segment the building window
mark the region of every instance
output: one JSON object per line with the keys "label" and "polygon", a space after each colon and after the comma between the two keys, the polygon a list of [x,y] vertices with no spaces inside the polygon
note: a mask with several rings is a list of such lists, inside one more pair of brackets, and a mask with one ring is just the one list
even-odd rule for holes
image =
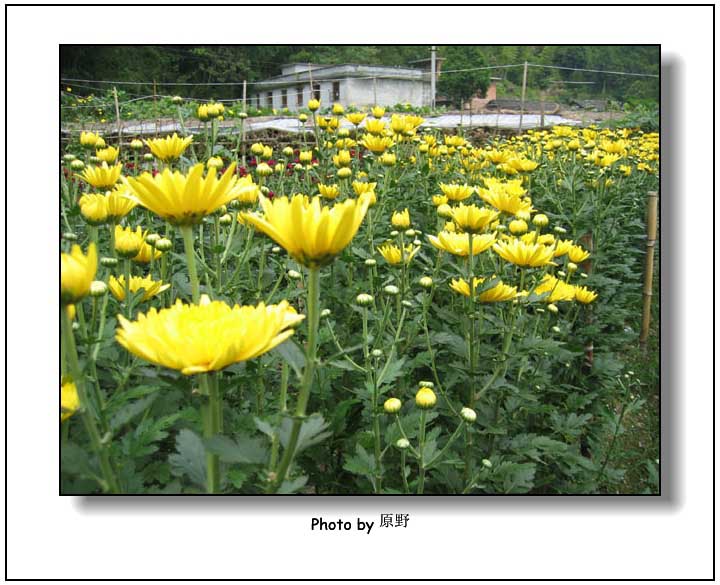
{"label": "building window", "polygon": [[340,101],[340,82],[333,82],[332,89],[333,96],[332,99],[335,103]]}
{"label": "building window", "polygon": [[287,89],[283,89],[281,92],[281,107],[286,108],[288,107],[288,94]]}
{"label": "building window", "polygon": [[272,108],[273,106],[273,93],[271,92],[267,92],[267,101],[266,103],[267,107]]}
{"label": "building window", "polygon": [[296,103],[299,108],[303,106],[303,87],[299,85],[296,89],[297,93]]}
{"label": "building window", "polygon": [[320,100],[321,100],[320,84],[318,83],[313,83],[312,88],[312,93],[313,99]]}

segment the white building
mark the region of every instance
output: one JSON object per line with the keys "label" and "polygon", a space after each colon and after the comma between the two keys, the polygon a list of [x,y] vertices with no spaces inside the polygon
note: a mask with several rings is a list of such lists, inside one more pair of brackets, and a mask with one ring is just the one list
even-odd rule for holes
{"label": "white building", "polygon": [[430,74],[420,69],[404,67],[375,66],[354,64],[320,65],[305,63],[295,63],[282,66],[280,75],[255,83],[249,93],[249,105],[259,108],[287,109],[294,111],[301,109],[313,98],[321,100],[324,107],[338,102],[345,106],[390,106],[400,103],[416,106],[429,106],[431,102]]}

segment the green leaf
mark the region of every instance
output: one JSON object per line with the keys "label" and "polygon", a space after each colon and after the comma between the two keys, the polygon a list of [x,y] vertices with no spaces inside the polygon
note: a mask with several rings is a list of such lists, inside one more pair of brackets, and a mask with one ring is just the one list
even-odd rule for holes
{"label": "green leaf", "polygon": [[375,465],[374,457],[371,455],[358,443],[356,446],[356,454],[347,458],[343,466],[344,469],[349,472],[354,474],[364,476],[373,479],[374,477]]}
{"label": "green leaf", "polygon": [[[320,414],[315,413],[306,418],[303,422],[299,433],[296,450],[296,454],[307,448],[320,442],[331,435],[331,432],[326,432],[328,425]],[[279,433],[280,442],[283,447],[287,447],[289,440],[291,431],[292,423],[291,419],[286,418],[282,421]]]}
{"label": "green leaf", "polygon": [[393,381],[400,376],[403,372],[403,365],[405,361],[405,358],[401,358],[394,361],[384,368],[377,380],[377,385],[380,386],[385,383],[389,383]]}
{"label": "green leaf", "polygon": [[276,347],[273,351],[278,353],[282,359],[286,361],[294,371],[299,379],[302,375],[305,364],[305,357],[302,351],[292,339],[288,339]]}
{"label": "green leaf", "polygon": [[169,461],[172,473],[176,476],[186,476],[194,483],[200,486],[204,487],[206,483],[205,454],[205,450],[201,438],[193,432],[187,429],[183,429],[178,434],[176,440],[176,453],[169,456]]}
{"label": "green leaf", "polygon": [[299,490],[306,485],[308,478],[307,476],[301,476],[293,480],[285,480],[279,488],[278,487],[277,493],[282,494],[290,494],[294,493]]}
{"label": "green leaf", "polygon": [[76,444],[70,442],[62,443],[61,452],[61,467],[63,471],[78,475],[84,477],[93,478],[97,476],[96,472],[92,469],[87,452]]}
{"label": "green leaf", "polygon": [[493,476],[502,479],[503,489],[505,493],[526,493],[530,491],[534,484],[534,479],[536,468],[535,463],[522,463],[504,462],[494,469]]}
{"label": "green leaf", "polygon": [[235,440],[222,435],[216,435],[208,439],[204,439],[203,443],[208,451],[219,456],[221,461],[229,463],[264,464],[267,460],[268,451],[261,439],[243,435],[236,435]]}
{"label": "green leaf", "polygon": [[146,411],[157,397],[157,394],[152,394],[131,403],[122,408],[114,415],[110,421],[110,428],[112,432],[115,432],[136,416]]}

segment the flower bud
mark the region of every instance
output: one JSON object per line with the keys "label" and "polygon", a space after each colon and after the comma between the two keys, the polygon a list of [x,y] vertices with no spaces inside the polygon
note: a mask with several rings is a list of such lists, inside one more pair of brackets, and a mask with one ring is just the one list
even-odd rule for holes
{"label": "flower bud", "polygon": [[306,114],[301,114],[298,116],[298,120],[302,123],[304,123],[307,121],[308,117]]}
{"label": "flower bud", "polygon": [[433,285],[433,280],[432,278],[428,276],[424,276],[419,279],[419,283],[421,287],[428,289],[432,287]]}
{"label": "flower bud", "polygon": [[383,357],[383,351],[380,349],[374,349],[373,351],[372,349],[371,356],[374,358],[378,359],[382,357]]}
{"label": "flower bud", "polygon": [[574,273],[578,268],[577,264],[573,263],[574,262],[569,262],[567,265],[567,269],[570,274]]}
{"label": "flower bud", "polygon": [[404,450],[410,447],[410,445],[409,441],[405,438],[400,438],[395,442],[395,446],[400,450]]}
{"label": "flower bud", "polygon": [[528,225],[523,219],[517,219],[510,222],[509,226],[510,232],[516,235],[525,233],[528,229]]}
{"label": "flower bud", "polygon": [[346,167],[341,167],[343,168],[338,169],[337,174],[338,178],[343,179],[347,179],[352,176],[352,171],[350,168]]}
{"label": "flower bud", "polygon": [[533,218],[533,224],[538,227],[544,227],[548,225],[549,221],[547,215],[543,214],[536,214]]}
{"label": "flower bud", "polygon": [[209,168],[221,169],[222,168],[224,164],[222,158],[221,158],[217,156],[214,156],[207,160],[206,166]]}
{"label": "flower bud", "polygon": [[399,231],[395,230],[394,230],[390,232],[390,236],[393,237],[397,237],[399,235]]}
{"label": "flower bud", "polygon": [[233,221],[233,219],[231,215],[226,213],[226,214],[221,215],[218,219],[219,224],[223,226],[227,226],[232,225]]}
{"label": "flower bud", "polygon": [[400,291],[398,287],[393,285],[386,285],[383,290],[386,294],[390,296],[394,296],[398,295]]}
{"label": "flower bud", "polygon": [[586,278],[584,279],[588,278],[588,275],[587,274],[583,272],[584,273],[580,273],[581,278]]}
{"label": "flower bud", "polygon": [[133,150],[140,150],[143,148],[143,144],[141,140],[137,139],[133,139],[130,143],[130,148]]}
{"label": "flower bud", "polygon": [[160,238],[160,235],[156,233],[150,233],[152,234],[148,234],[145,238],[145,242],[151,246],[155,247],[154,246]]}
{"label": "flower bud", "polygon": [[76,157],[74,154],[68,153],[63,156],[63,160],[70,162],[76,159]]}
{"label": "flower bud", "polygon": [[442,204],[438,206],[436,212],[439,217],[446,219],[450,219],[452,216],[452,208],[447,204]]}
{"label": "flower bud", "polygon": [[425,387],[421,387],[417,392],[415,398],[415,402],[418,407],[422,409],[430,409],[434,407],[438,399],[432,389]]}
{"label": "flower bud", "polygon": [[365,307],[371,305],[374,300],[370,294],[362,293],[356,296],[356,303],[361,306]]}
{"label": "flower bud", "polygon": [[331,315],[331,310],[329,309],[323,309],[320,314],[320,317],[325,318]]}
{"label": "flower bud", "polygon": [[289,270],[287,274],[288,278],[292,280],[297,280],[301,279],[301,275],[298,271],[294,270]]}
{"label": "flower bud", "polygon": [[154,155],[151,153],[146,153],[143,155],[143,159],[146,161],[153,161],[154,159]]}
{"label": "flower bud", "polygon": [[508,227],[503,224],[497,224],[499,225],[495,226],[495,230],[499,232],[503,232],[507,231]]}
{"label": "flower bud", "polygon": [[400,411],[402,406],[402,402],[397,398],[388,398],[384,403],[384,411],[388,414],[395,414]]}
{"label": "flower bud", "polygon": [[548,304],[547,308],[551,313],[556,314],[557,314],[559,310],[557,306],[556,305],[551,303],[552,304]]}
{"label": "flower bud", "polygon": [[560,226],[556,226],[555,225],[554,230],[557,234],[566,234],[567,232],[568,231],[564,228]]}
{"label": "flower bud", "polygon": [[271,249],[271,252],[274,254],[280,253],[281,251],[281,247],[277,246],[273,246]]}
{"label": "flower bud", "polygon": [[375,260],[371,258],[365,260],[365,265],[369,267],[373,267],[377,264],[376,260]]}
{"label": "flower bud", "polygon": [[182,103],[183,101],[183,97],[181,96],[176,96],[178,95],[174,96],[171,98],[172,103],[177,105]]}
{"label": "flower bud", "polygon": [[77,241],[78,238],[76,234],[72,232],[66,232],[62,234],[63,239],[70,241]]}
{"label": "flower bud", "polygon": [[461,408],[460,414],[463,420],[468,423],[474,423],[477,418],[477,413],[472,409],[467,407]]}
{"label": "flower bud", "polygon": [[83,161],[79,160],[80,159],[75,159],[70,163],[70,167],[74,170],[79,170],[83,169],[85,165],[84,165]]}
{"label": "flower bud", "polygon": [[98,157],[94,155],[89,157],[89,161],[92,163],[97,164],[101,163],[101,159]]}
{"label": "flower bud", "polygon": [[553,332],[557,333],[561,333],[561,331],[560,327],[556,326],[553,326],[552,329]]}
{"label": "flower bud", "polygon": [[418,385],[422,388],[428,388],[433,389],[434,387],[434,383],[430,381],[420,381]]}
{"label": "flower bud", "polygon": [[291,157],[294,153],[293,148],[289,146],[286,146],[282,151],[283,155],[287,157]]}
{"label": "flower bud", "polygon": [[111,268],[117,266],[118,262],[118,259],[113,257],[102,257],[100,260],[100,264],[105,267]]}
{"label": "flower bud", "polygon": [[482,461],[481,462],[484,467],[488,468],[492,468],[492,462],[488,459],[482,459]]}
{"label": "flower bud", "polygon": [[320,108],[321,104],[319,100],[315,99],[312,99],[308,102],[307,107],[308,109],[313,112],[318,110]]}
{"label": "flower bud", "polygon": [[409,237],[414,238],[416,233],[414,229],[408,229],[404,232],[405,234],[405,235]]}
{"label": "flower bud", "polygon": [[530,219],[530,214],[529,212],[525,210],[520,210],[522,211],[518,211],[515,215],[517,218],[525,221],[529,221]]}
{"label": "flower bud", "polygon": [[340,104],[338,103],[334,103],[332,107],[332,113],[336,115],[340,115],[344,113],[344,107]]}
{"label": "flower bud", "polygon": [[155,244],[155,248],[159,251],[166,252],[172,249],[172,241],[166,238],[160,238]]}
{"label": "flower bud", "polygon": [[238,118],[243,120],[247,118],[248,116],[249,115],[245,112],[239,112],[237,115]]}
{"label": "flower bud", "polygon": [[102,281],[92,281],[90,285],[90,289],[89,294],[94,297],[98,297],[102,296],[107,293],[108,288],[106,283]]}
{"label": "flower bud", "polygon": [[565,272],[561,270],[562,271],[558,271],[557,274],[560,278],[565,278],[566,274]]}
{"label": "flower bud", "polygon": [[401,303],[403,307],[410,308],[414,307],[413,306],[412,302],[408,300],[403,300]]}
{"label": "flower bud", "polygon": [[265,177],[273,174],[273,170],[268,164],[263,162],[257,165],[256,170],[257,174],[262,177]]}

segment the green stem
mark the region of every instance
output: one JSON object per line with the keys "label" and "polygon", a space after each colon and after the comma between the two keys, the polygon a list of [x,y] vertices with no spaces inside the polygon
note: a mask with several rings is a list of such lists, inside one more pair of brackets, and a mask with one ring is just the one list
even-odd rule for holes
{"label": "green stem", "polygon": [[[207,440],[220,432],[222,405],[218,386],[214,378],[216,373],[200,374],[200,382],[202,393],[208,395],[208,401],[203,410],[203,435]],[[220,483],[220,477],[219,456],[206,451],[206,488],[208,493],[213,494],[218,492]]]}
{"label": "green stem", "polygon": [[275,480],[270,487],[270,492],[276,492],[283,482],[294,458],[300,431],[305,416],[314,374],[317,350],[317,335],[319,323],[320,285],[320,267],[309,267],[307,310],[308,324],[308,337],[306,347],[305,365],[293,423],[288,444],[281,460]]}
{"label": "green stem", "polygon": [[89,403],[85,388],[85,378],[80,366],[71,322],[65,306],[61,306],[60,312],[63,343],[69,364],[69,369],[77,390],[80,403],[82,417],[85,428],[90,439],[92,448],[99,460],[104,482],[102,486],[104,491],[112,493],[120,493],[119,485],[116,479],[107,450],[107,445],[103,444],[96,424],[88,408]]}
{"label": "green stem", "polygon": [[424,488],[425,473],[424,450],[426,423],[426,412],[423,408],[420,415],[419,444],[419,473],[417,494],[419,495],[423,494]]}
{"label": "green stem", "polygon": [[199,291],[199,282],[197,274],[194,252],[192,226],[190,225],[184,225],[179,227],[183,238],[186,257],[188,268],[189,277],[191,285],[193,303],[198,304],[200,296]]}

